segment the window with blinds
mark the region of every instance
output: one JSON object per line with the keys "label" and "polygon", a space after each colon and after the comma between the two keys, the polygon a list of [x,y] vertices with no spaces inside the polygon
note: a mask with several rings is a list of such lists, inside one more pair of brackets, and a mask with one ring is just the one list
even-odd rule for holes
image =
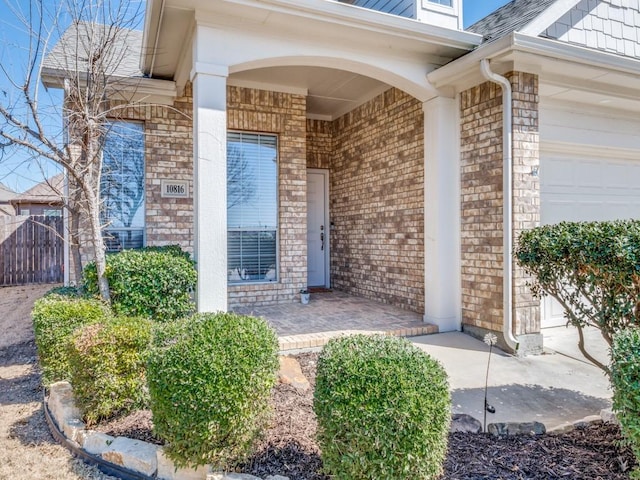
{"label": "window with blinds", "polygon": [[278,171],[277,136],[273,135],[242,132],[229,132],[227,138],[227,198],[228,248],[228,283],[266,282],[277,280],[278,196]]}
{"label": "window with blinds", "polygon": [[144,128],[141,123],[119,121],[110,123],[104,140],[101,182],[101,221],[106,226],[103,233],[107,251],[119,251],[124,249],[141,248],[144,244],[145,216],[144,212],[145,192]]}

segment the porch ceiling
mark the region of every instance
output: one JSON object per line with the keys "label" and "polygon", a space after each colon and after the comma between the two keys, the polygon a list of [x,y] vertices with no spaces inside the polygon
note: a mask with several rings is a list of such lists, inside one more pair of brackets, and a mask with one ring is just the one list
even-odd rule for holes
{"label": "porch ceiling", "polygon": [[387,84],[363,75],[336,69],[320,67],[294,66],[268,67],[234,73],[229,78],[229,85],[305,94],[307,95],[307,117],[316,119],[331,120],[337,118],[370,99],[390,88]]}

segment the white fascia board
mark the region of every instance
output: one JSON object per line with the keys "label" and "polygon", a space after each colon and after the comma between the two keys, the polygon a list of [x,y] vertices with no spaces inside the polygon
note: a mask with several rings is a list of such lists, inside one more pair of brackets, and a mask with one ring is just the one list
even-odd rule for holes
{"label": "white fascia board", "polygon": [[[416,20],[329,0],[223,0],[228,4],[235,4],[241,7],[257,8],[265,10],[347,26],[377,33],[385,33],[392,36],[411,39],[418,42],[444,46],[468,51],[480,44],[483,36],[474,33],[426,24]],[[195,5],[205,11],[211,8],[210,0],[196,0]]]}
{"label": "white fascia board", "polygon": [[[156,79],[141,77],[114,77],[107,77],[107,84],[117,85],[118,89],[122,92],[173,98],[177,97],[177,87],[174,81]],[[43,68],[41,74],[41,82],[48,88],[64,88],[64,80],[69,77],[69,72],[63,70],[48,68]]]}
{"label": "white fascia board", "polygon": [[518,33],[514,33],[513,49],[517,51],[531,53],[544,57],[548,57],[554,60],[561,60],[573,63],[601,68],[620,73],[628,73],[636,75],[640,73],[640,60],[611,53],[566,43],[565,42]]}
{"label": "white fascia board", "polygon": [[442,89],[453,86],[459,82],[473,78],[479,71],[479,64],[481,59],[497,60],[508,55],[516,57],[518,53],[530,54],[526,60],[531,63],[532,54],[538,60],[538,64],[543,67],[545,61],[563,61],[569,64],[576,64],[598,68],[611,72],[640,75],[640,60],[570,44],[555,40],[514,32],[509,35],[479,48],[468,54],[426,75],[429,81],[436,89]]}
{"label": "white fascia board", "polygon": [[143,71],[147,71],[155,52],[153,51],[155,40],[159,26],[160,11],[163,0],[147,0],[146,4],[144,20],[143,35],[140,63],[140,69]]}
{"label": "white fascia board", "polygon": [[557,0],[521,30],[520,33],[529,35],[538,36],[558,20],[578,3],[581,0]]}
{"label": "white fascia board", "polygon": [[479,64],[483,58],[491,59],[510,51],[513,47],[512,34],[495,41],[482,46],[471,52],[427,74],[428,81],[437,89],[442,89],[450,86],[454,84],[462,78],[467,78],[475,73],[480,74]]}

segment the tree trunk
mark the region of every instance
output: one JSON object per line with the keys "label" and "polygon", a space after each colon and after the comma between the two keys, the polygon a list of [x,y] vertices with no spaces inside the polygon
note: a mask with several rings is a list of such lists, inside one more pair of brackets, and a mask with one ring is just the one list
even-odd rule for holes
{"label": "tree trunk", "polygon": [[69,216],[70,214],[70,251],[74,264],[74,269],[75,281],[78,288],[83,289],[84,287],[83,270],[80,240],[79,232],[80,224],[80,214],[76,211],[70,211]]}
{"label": "tree trunk", "polygon": [[108,281],[105,276],[106,266],[106,260],[105,247],[102,235],[102,229],[100,224],[99,211],[99,205],[98,200],[92,191],[91,193],[86,193],[88,198],[88,203],[87,207],[94,249],[95,260],[98,280],[98,286],[101,298],[108,303],[110,303],[110,293]]}
{"label": "tree trunk", "polygon": [[96,266],[98,286],[101,298],[106,302],[110,303],[110,293],[108,280],[105,276],[106,266],[106,250],[102,234],[102,230],[100,218],[100,180],[102,163],[99,159],[100,152],[99,151],[98,140],[100,136],[100,131],[96,124],[92,122],[88,122],[87,129],[85,135],[85,150],[86,158],[90,160],[91,164],[89,171],[89,179],[83,183],[83,189],[86,200],[86,207],[89,219],[90,227],[94,249],[94,255]]}

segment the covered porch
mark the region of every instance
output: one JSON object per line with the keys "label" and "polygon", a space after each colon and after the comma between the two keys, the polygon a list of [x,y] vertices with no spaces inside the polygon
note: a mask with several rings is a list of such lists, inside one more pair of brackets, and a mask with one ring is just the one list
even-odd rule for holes
{"label": "covered porch", "polygon": [[338,336],[359,333],[378,333],[406,337],[438,333],[438,326],[423,321],[423,315],[387,304],[337,291],[326,290],[324,291],[312,291],[309,304],[293,303],[285,303],[271,306],[251,307],[238,307],[234,309],[237,313],[248,314],[264,318],[273,326],[279,337],[280,349],[284,351],[302,348],[322,347],[330,339]]}

